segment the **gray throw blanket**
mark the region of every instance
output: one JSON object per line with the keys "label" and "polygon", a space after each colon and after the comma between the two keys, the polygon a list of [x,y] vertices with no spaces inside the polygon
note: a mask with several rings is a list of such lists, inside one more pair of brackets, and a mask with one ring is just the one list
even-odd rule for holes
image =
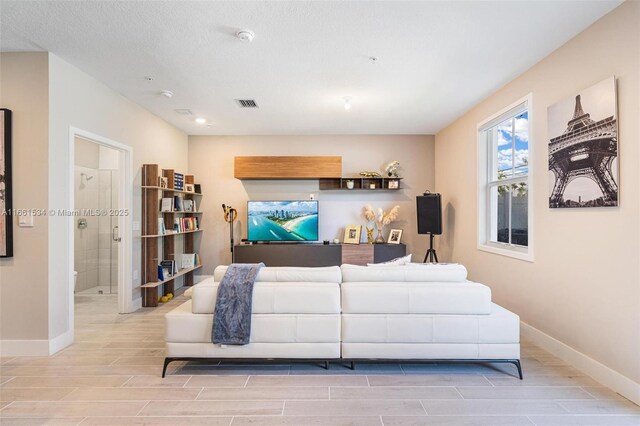
{"label": "gray throw blanket", "polygon": [[226,271],[224,276],[219,285],[214,313],[212,332],[212,343],[235,345],[247,345],[250,340],[251,325],[252,297],[254,283],[260,269],[265,264],[231,264]]}

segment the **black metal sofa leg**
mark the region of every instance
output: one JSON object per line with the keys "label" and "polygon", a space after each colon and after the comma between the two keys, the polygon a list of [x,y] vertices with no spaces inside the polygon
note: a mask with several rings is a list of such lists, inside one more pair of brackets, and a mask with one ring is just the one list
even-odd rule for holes
{"label": "black metal sofa leg", "polygon": [[515,365],[518,371],[519,379],[522,380],[523,380],[523,374],[520,360],[515,360],[510,363],[513,363]]}
{"label": "black metal sofa leg", "polygon": [[165,358],[164,361],[163,369],[162,374],[162,378],[164,378],[166,374],[166,369],[167,371],[168,365],[175,359],[171,358]]}

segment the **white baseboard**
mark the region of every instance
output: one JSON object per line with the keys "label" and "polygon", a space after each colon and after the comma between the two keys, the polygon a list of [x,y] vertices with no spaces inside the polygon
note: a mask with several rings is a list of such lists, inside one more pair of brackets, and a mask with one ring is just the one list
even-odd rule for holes
{"label": "white baseboard", "polygon": [[49,356],[49,340],[0,340],[0,356],[6,357],[21,356]]}
{"label": "white baseboard", "polygon": [[65,333],[54,338],[49,340],[49,351],[48,355],[52,355],[72,344],[74,340],[74,330],[70,330]]}
{"label": "white baseboard", "polygon": [[521,333],[532,341],[538,346],[567,362],[579,370],[628,399],[636,404],[640,405],[640,384],[597,361],[571,347],[535,328],[521,321]]}
{"label": "white baseboard", "polygon": [[0,356],[6,357],[19,356],[47,356],[52,355],[72,344],[74,337],[73,331],[70,330],[50,340],[0,340]]}

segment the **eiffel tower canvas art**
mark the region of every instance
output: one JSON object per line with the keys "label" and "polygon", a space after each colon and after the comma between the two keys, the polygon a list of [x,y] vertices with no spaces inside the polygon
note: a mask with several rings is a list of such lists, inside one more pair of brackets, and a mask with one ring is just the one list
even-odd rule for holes
{"label": "eiffel tower canvas art", "polygon": [[549,165],[549,208],[598,207],[610,207],[618,205],[618,136],[615,77],[610,77],[582,91],[575,96],[557,103],[548,108]]}

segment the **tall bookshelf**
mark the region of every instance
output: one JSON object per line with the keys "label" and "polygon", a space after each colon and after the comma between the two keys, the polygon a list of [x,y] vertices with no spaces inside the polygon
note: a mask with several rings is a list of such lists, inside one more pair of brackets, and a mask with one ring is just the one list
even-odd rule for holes
{"label": "tall bookshelf", "polygon": [[[142,169],[142,224],[141,228],[142,248],[142,283],[141,287],[143,307],[154,307],[158,305],[160,296],[175,292],[175,285],[177,277],[183,277],[184,286],[193,286],[193,275],[202,265],[198,264],[191,268],[178,269],[177,273],[159,280],[158,271],[158,266],[162,260],[174,260],[178,268],[180,268],[183,253],[195,253],[195,238],[203,229],[198,229],[181,232],[172,232],[175,218],[196,217],[201,225],[201,213],[200,208],[202,194],[175,189],[174,185],[175,173],[174,169],[160,169],[157,164],[143,164]],[[177,195],[186,200],[193,200],[195,212],[176,211],[166,212],[161,211],[161,198],[172,198]],[[195,184],[194,175],[184,175],[184,184]],[[181,253],[176,252],[176,238],[182,238],[182,249]],[[159,218],[163,219],[167,232],[163,234],[159,226]],[[160,176],[167,178],[167,187],[160,187]],[[158,249],[161,241],[162,249]],[[162,257],[159,256],[161,250]]]}

